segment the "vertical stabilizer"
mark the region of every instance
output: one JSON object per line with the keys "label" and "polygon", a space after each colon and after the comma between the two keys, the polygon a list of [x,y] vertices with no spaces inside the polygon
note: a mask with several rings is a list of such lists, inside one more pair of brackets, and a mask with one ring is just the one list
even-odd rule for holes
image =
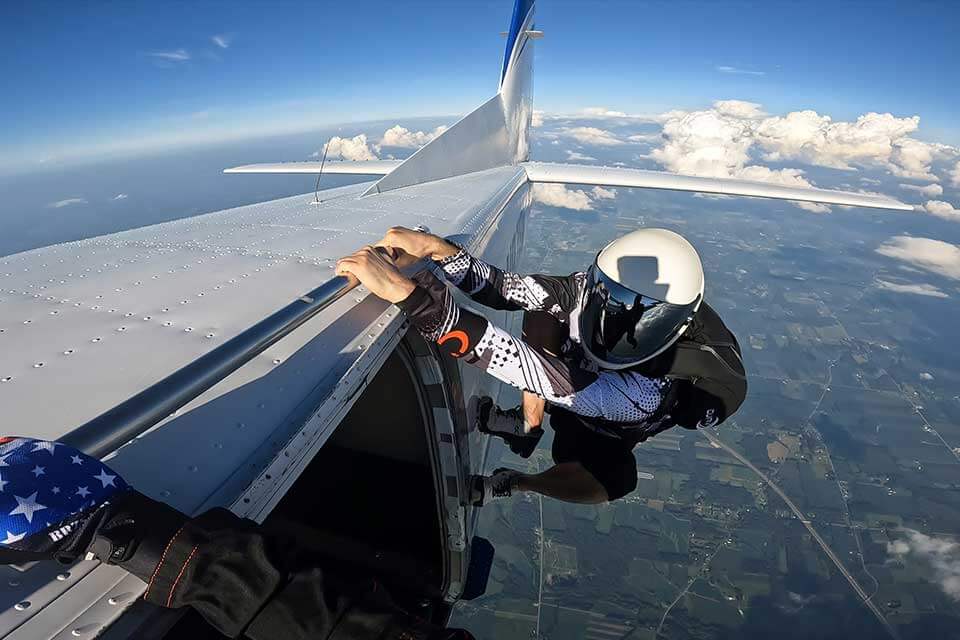
{"label": "vertical stabilizer", "polygon": [[499,91],[503,104],[507,127],[510,137],[510,145],[516,162],[528,159],[529,147],[529,129],[532,116],[533,49],[535,6],[535,0],[516,0],[511,21],[502,67]]}
{"label": "vertical stabilizer", "polygon": [[369,188],[365,196],[403,187],[507,165],[514,165],[527,159],[529,147],[528,134],[532,113],[532,73],[533,51],[532,41],[536,35],[533,29],[535,0],[516,0],[507,37],[507,43],[500,75],[499,90],[497,94],[419,150]]}

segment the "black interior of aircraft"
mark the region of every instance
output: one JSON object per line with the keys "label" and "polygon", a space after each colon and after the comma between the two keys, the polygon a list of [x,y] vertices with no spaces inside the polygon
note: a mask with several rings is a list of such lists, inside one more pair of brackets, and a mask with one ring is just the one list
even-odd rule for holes
{"label": "black interior of aircraft", "polygon": [[[263,524],[285,536],[292,536],[300,547],[313,553],[323,566],[355,576],[372,576],[390,592],[397,604],[423,618],[444,622],[450,610],[438,597],[443,582],[445,555],[432,451],[427,435],[433,427],[425,393],[414,373],[409,355],[400,347],[388,359],[332,435]],[[194,613],[188,612],[163,637],[168,638],[223,638]]]}

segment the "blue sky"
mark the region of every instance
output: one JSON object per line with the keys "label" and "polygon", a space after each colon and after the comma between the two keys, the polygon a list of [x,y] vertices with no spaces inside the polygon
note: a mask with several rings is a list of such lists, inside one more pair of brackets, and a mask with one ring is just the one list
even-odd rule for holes
{"label": "blue sky", "polygon": [[[0,5],[0,37],[6,45],[0,68],[6,90],[0,105],[0,166],[18,164],[23,170],[45,159],[79,159],[309,129],[340,122],[465,113],[494,92],[504,45],[498,33],[509,26],[510,1],[477,2],[239,3],[84,3],[10,2]],[[960,19],[960,3],[771,2],[763,5],[700,3],[579,2],[540,0],[537,23],[548,35],[536,45],[536,107],[550,111],[572,111],[598,105],[630,112],[654,113],[676,108],[701,108],[722,97],[759,102],[771,113],[810,108],[846,120],[868,111],[921,116],[917,139],[959,144],[960,130],[956,117],[960,88],[954,78],[960,50],[954,30]]]}

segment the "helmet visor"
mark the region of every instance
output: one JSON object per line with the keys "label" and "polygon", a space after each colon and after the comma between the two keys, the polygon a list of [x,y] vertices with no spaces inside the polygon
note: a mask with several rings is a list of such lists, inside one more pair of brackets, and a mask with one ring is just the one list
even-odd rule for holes
{"label": "helmet visor", "polygon": [[580,316],[580,334],[585,348],[599,360],[614,365],[635,365],[657,354],[665,346],[673,342],[684,327],[688,324],[700,301],[700,295],[691,303],[684,305],[672,304],[636,293],[611,279],[594,264],[587,273],[585,296]]}

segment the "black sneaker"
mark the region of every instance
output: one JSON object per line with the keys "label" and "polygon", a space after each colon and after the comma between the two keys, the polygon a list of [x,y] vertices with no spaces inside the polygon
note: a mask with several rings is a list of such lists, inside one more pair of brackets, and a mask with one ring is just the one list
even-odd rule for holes
{"label": "black sneaker", "polygon": [[524,458],[529,458],[536,448],[543,433],[543,429],[539,428],[527,433],[524,429],[524,420],[521,406],[503,410],[496,406],[491,398],[487,396],[471,398],[469,412],[477,429],[482,432],[502,438],[508,445],[512,452]]}
{"label": "black sneaker", "polygon": [[473,476],[471,483],[471,505],[476,506],[482,506],[492,501],[511,497],[513,492],[518,489],[518,484],[520,472],[506,468],[498,468],[489,476]]}

